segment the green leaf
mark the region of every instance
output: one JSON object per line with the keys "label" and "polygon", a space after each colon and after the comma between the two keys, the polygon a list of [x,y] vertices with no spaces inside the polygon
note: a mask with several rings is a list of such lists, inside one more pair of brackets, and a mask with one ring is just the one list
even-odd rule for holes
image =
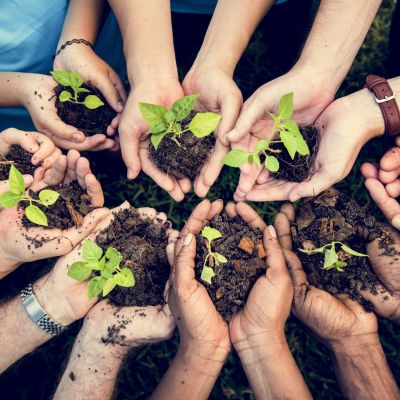
{"label": "green leaf", "polygon": [[155,133],[160,132],[159,128],[157,129],[155,127],[166,126],[164,118],[165,115],[168,110],[164,107],[160,105],[156,105],[148,103],[139,102],[139,108],[142,116],[145,121],[149,126],[151,131]]}
{"label": "green leaf", "polygon": [[338,256],[335,250],[334,246],[330,246],[332,247],[325,250],[324,267],[322,268],[327,269],[333,266],[338,260]]}
{"label": "green leaf", "polygon": [[308,145],[304,139],[302,135],[296,122],[292,120],[288,120],[285,124],[286,129],[291,133],[293,134],[296,139],[297,144],[296,145],[296,150],[300,155],[305,156],[310,154],[310,151]]}
{"label": "green leaf", "polygon": [[222,237],[222,236],[221,232],[216,229],[209,226],[205,226],[202,230],[201,232],[201,236],[207,239],[210,243],[214,240]]}
{"label": "green leaf", "polygon": [[227,258],[221,254],[217,252],[216,252],[214,253],[213,254],[214,258],[217,265],[223,264],[228,262]]}
{"label": "green leaf", "polygon": [[298,143],[296,136],[295,137],[292,133],[285,131],[281,131],[280,133],[280,137],[291,158],[293,160],[296,154]]}
{"label": "green leaf", "polygon": [[155,150],[157,150],[159,146],[159,145],[165,136],[166,134],[166,132],[160,132],[162,133],[152,134],[150,139],[153,146]]}
{"label": "green leaf", "polygon": [[269,140],[260,140],[256,145],[256,151],[259,152],[266,150],[269,146],[270,142]]}
{"label": "green leaf", "polygon": [[119,266],[123,258],[122,254],[116,249],[112,247],[108,247],[105,256],[108,261],[108,264],[116,268],[117,267]]}
{"label": "green leaf", "polygon": [[76,90],[83,84],[84,80],[79,74],[75,72],[59,71],[50,71],[51,74],[56,81],[58,83],[63,86],[68,86],[73,88]]}
{"label": "green leaf", "polygon": [[167,124],[164,120],[160,120],[160,121],[151,126],[150,127],[149,133],[153,134],[157,134],[162,133],[165,135],[167,132],[167,128],[168,128]]}
{"label": "green leaf", "polygon": [[227,165],[231,167],[235,167],[235,168],[239,167],[248,161],[249,155],[248,153],[242,150],[238,149],[233,149],[225,156],[221,162],[223,163],[221,164]]}
{"label": "green leaf", "polygon": [[368,257],[368,255],[363,253],[358,252],[352,249],[348,246],[344,244],[341,244],[341,249],[347,253],[354,256],[363,257]]}
{"label": "green leaf", "polygon": [[280,166],[279,164],[279,160],[274,156],[268,155],[265,160],[265,166],[268,170],[272,172],[276,172],[278,171]]}
{"label": "green leaf", "polygon": [[176,121],[180,122],[181,121],[187,117],[194,108],[196,102],[199,95],[197,94],[193,94],[195,95],[191,95],[183,97],[175,102],[172,107],[171,110],[176,116]]}
{"label": "green leaf", "polygon": [[101,270],[101,276],[107,279],[109,279],[113,277],[113,273],[116,269],[117,268],[107,263]]}
{"label": "green leaf", "polygon": [[81,75],[75,72],[71,71],[69,74],[70,85],[73,89],[77,90],[84,82],[84,80],[81,76]]}
{"label": "green leaf", "polygon": [[253,160],[255,164],[256,164],[259,169],[261,169],[261,162],[260,158],[258,154],[254,154],[253,156]]}
{"label": "green leaf", "polygon": [[309,254],[314,254],[319,253],[321,254],[325,252],[325,247],[319,247],[321,248],[312,249],[314,250],[298,249],[298,250],[303,253],[307,254],[311,255]]}
{"label": "green leaf", "polygon": [[87,89],[82,87],[78,87],[77,89],[76,87],[76,92],[81,93],[90,93],[91,91]]}
{"label": "green leaf", "polygon": [[67,274],[72,278],[78,281],[83,281],[87,280],[90,276],[92,272],[92,269],[86,265],[87,264],[81,261],[79,261],[73,263],[68,270]]}
{"label": "green leaf", "polygon": [[293,99],[294,93],[292,92],[287,94],[286,94],[281,97],[279,107],[279,118],[285,120],[291,118],[291,117],[293,113]]}
{"label": "green leaf", "polygon": [[107,296],[115,287],[117,285],[114,280],[113,278],[109,278],[105,284],[103,288],[103,294],[102,292],[103,297]]}
{"label": "green leaf", "polygon": [[59,99],[61,102],[65,102],[71,99],[72,95],[71,93],[65,90],[61,92],[59,96]]}
{"label": "green leaf", "polygon": [[103,269],[104,265],[101,265],[100,261],[85,261],[86,265],[93,270],[101,271]]}
{"label": "green leaf", "polygon": [[221,120],[221,115],[210,112],[204,113],[197,113],[190,123],[188,127],[193,134],[198,138],[202,138],[207,136],[211,134],[216,128]]}
{"label": "green leaf", "polygon": [[337,261],[334,266],[339,272],[344,272],[343,267],[347,267],[345,266],[349,265],[345,262],[341,261]]}
{"label": "green leaf", "polygon": [[59,193],[52,190],[44,189],[39,194],[39,198],[41,201],[43,205],[48,206],[52,205],[56,202],[59,197]]}
{"label": "green leaf", "polygon": [[11,208],[18,204],[21,199],[21,195],[10,192],[6,192],[1,195],[0,196],[0,205],[5,208]]}
{"label": "green leaf", "polygon": [[88,239],[86,239],[83,244],[82,255],[83,259],[86,261],[98,262],[101,258],[103,254],[103,250],[94,242]]}
{"label": "green leaf", "polygon": [[172,111],[168,110],[165,114],[164,117],[166,121],[170,124],[174,123],[176,118],[176,114]]}
{"label": "green leaf", "polygon": [[212,284],[212,279],[215,275],[215,273],[213,269],[207,266],[204,266],[201,275],[200,279],[210,284]]}
{"label": "green leaf", "polygon": [[36,206],[34,205],[29,205],[29,206],[25,208],[25,214],[28,219],[29,220],[34,223],[41,226],[48,226],[48,221],[46,216],[42,210]]}
{"label": "green leaf", "polygon": [[116,284],[123,287],[131,287],[135,285],[135,280],[132,271],[128,268],[123,268],[119,273],[115,274],[113,278]]}
{"label": "green leaf", "polygon": [[88,95],[84,100],[84,105],[89,109],[96,109],[99,107],[104,105],[100,98],[94,95]]}
{"label": "green leaf", "polygon": [[11,193],[16,194],[23,194],[25,191],[25,182],[23,177],[19,170],[13,165],[12,164],[10,169],[9,176],[9,186]]}
{"label": "green leaf", "polygon": [[99,295],[102,291],[107,281],[108,280],[100,276],[98,276],[91,279],[88,284],[88,296],[89,300],[90,300]]}

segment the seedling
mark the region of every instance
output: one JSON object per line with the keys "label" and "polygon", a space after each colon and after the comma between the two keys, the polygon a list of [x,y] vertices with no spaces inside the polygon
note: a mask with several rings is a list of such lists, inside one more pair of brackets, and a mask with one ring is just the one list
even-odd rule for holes
{"label": "seedling", "polygon": [[25,209],[25,217],[32,222],[38,225],[44,226],[48,226],[48,221],[47,217],[43,211],[33,203],[39,204],[46,207],[53,205],[57,200],[60,194],[51,190],[45,189],[39,192],[38,195],[39,199],[35,199],[31,198],[25,188],[25,184],[23,176],[14,165],[11,165],[9,175],[9,186],[10,190],[0,195],[0,205],[5,208],[12,208],[21,202],[26,201],[30,203]]}
{"label": "seedling", "polygon": [[321,247],[310,250],[304,249],[298,249],[302,252],[308,254],[324,254],[324,264],[323,269],[328,270],[335,269],[340,272],[345,271],[342,269],[348,265],[345,261],[340,261],[337,253],[336,252],[336,245],[340,245],[342,251],[346,252],[347,254],[359,257],[368,257],[367,254],[360,253],[352,249],[348,246],[343,243],[338,241],[334,241]]}
{"label": "seedling", "polygon": [[84,101],[79,101],[78,98],[79,93],[91,93],[88,89],[81,87],[85,80],[76,72],[58,71],[52,71],[50,72],[56,82],[63,86],[71,88],[72,93],[67,90],[63,90],[59,95],[59,100],[62,102],[71,102],[77,104],[83,104],[86,108],[91,109],[96,109],[104,104],[98,96],[92,94],[85,97]]}
{"label": "seedling", "polygon": [[268,115],[274,120],[274,125],[272,131],[272,135],[277,140],[268,140],[264,139],[257,142],[255,151],[248,153],[239,149],[234,149],[229,152],[222,161],[222,163],[229,166],[238,168],[247,162],[251,164],[256,164],[261,170],[261,155],[265,156],[264,164],[266,169],[272,172],[278,172],[280,167],[278,158],[273,155],[273,153],[279,153],[283,150],[271,147],[281,142],[288,152],[292,160],[293,160],[298,152],[302,156],[306,156],[310,154],[309,148],[301,133],[297,124],[292,118],[293,112],[293,93],[288,93],[280,98],[279,111],[278,115],[268,112]]}
{"label": "seedling", "polygon": [[88,298],[90,300],[102,293],[105,298],[117,285],[124,287],[133,287],[135,283],[134,275],[129,268],[121,268],[120,264],[123,258],[120,252],[116,249],[112,247],[108,247],[104,255],[103,250],[94,242],[90,240],[85,240],[83,245],[82,252],[83,261],[74,262],[68,270],[68,275],[78,281],[83,281],[87,280],[91,277],[88,283]]}
{"label": "seedling", "polygon": [[217,252],[213,252],[211,246],[212,241],[222,237],[222,234],[218,230],[208,226],[207,226],[202,229],[201,236],[207,240],[207,254],[204,261],[201,275],[201,279],[206,282],[210,284],[212,283],[212,279],[215,275],[213,266],[219,267],[220,265],[228,262],[228,260],[221,254]]}
{"label": "seedling", "polygon": [[187,127],[182,126],[182,122],[193,110],[199,94],[184,97],[178,100],[168,109],[160,105],[139,102],[139,108],[142,116],[150,128],[149,132],[152,145],[157,150],[160,143],[166,137],[174,141],[179,146],[181,146],[179,139],[182,134],[186,132],[192,132],[194,136],[200,139],[210,135],[216,128],[220,121],[221,116],[212,112],[196,113]]}

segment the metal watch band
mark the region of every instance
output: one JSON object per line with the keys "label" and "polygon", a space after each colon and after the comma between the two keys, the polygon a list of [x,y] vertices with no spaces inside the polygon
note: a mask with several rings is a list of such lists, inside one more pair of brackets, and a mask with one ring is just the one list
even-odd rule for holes
{"label": "metal watch band", "polygon": [[400,134],[400,112],[396,100],[396,93],[393,92],[387,80],[382,77],[374,75],[368,75],[366,82],[366,87],[374,94],[374,98],[382,112],[385,124],[385,133],[391,137]]}
{"label": "metal watch band", "polygon": [[21,295],[22,303],[27,313],[34,323],[41,329],[52,336],[57,336],[68,328],[58,324],[48,316],[38,302],[33,291],[32,282],[21,291]]}

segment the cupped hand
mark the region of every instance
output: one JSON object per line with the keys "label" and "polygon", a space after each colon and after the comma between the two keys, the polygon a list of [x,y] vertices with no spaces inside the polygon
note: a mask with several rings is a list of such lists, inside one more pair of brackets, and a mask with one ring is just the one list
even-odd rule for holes
{"label": "cupped hand", "polygon": [[197,195],[201,197],[205,196],[218,177],[223,166],[221,162],[229,150],[229,143],[226,139],[226,134],[232,130],[238,118],[243,101],[241,92],[230,74],[226,73],[223,69],[210,65],[201,65],[197,66],[193,66],[186,76],[182,84],[185,95],[198,94],[200,95],[197,102],[197,109],[203,112],[207,111],[217,113],[222,117],[216,132],[217,139],[215,147],[210,157],[196,178],[194,184],[194,190]]}
{"label": "cupped hand", "polygon": [[292,249],[290,222],[296,217],[293,205],[285,204],[276,218],[274,224],[281,245],[283,249],[286,261],[293,284],[294,290],[294,296],[292,310],[295,316],[302,322],[320,339],[329,347],[353,345],[365,341],[376,340],[378,328],[376,318],[373,313],[365,311],[361,305],[354,301],[349,299],[347,295],[341,294],[334,296],[323,290],[316,288],[308,282],[307,276],[302,267],[300,260]]}

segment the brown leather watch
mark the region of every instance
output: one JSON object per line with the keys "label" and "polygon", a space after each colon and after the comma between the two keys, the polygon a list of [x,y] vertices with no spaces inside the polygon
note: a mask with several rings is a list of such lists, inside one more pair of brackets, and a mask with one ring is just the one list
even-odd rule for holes
{"label": "brown leather watch", "polygon": [[366,80],[366,87],[373,93],[374,97],[382,112],[385,123],[385,132],[388,136],[392,137],[400,134],[400,112],[396,100],[396,93],[393,92],[387,80],[382,77],[374,75],[369,75]]}

